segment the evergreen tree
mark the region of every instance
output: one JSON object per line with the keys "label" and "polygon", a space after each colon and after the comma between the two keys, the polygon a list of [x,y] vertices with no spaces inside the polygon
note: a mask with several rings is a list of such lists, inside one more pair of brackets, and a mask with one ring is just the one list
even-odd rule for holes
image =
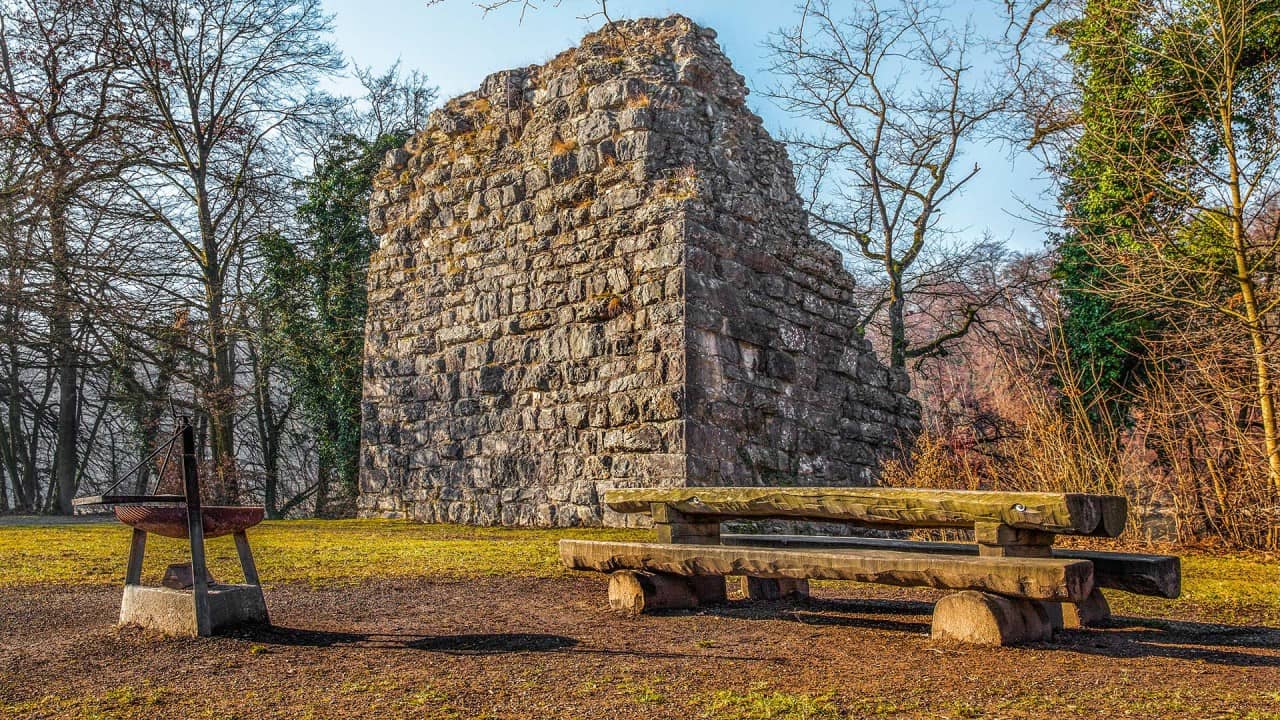
{"label": "evergreen tree", "polygon": [[1068,38],[1070,59],[1076,68],[1076,82],[1081,91],[1079,136],[1064,162],[1065,181],[1060,201],[1066,213],[1066,232],[1056,238],[1059,259],[1054,273],[1060,282],[1065,315],[1062,328],[1077,376],[1059,381],[1081,395],[1094,427],[1123,425],[1128,411],[1126,390],[1141,381],[1146,363],[1142,339],[1159,331],[1158,315],[1149,308],[1138,308],[1119,302],[1106,292],[1113,275],[1126,271],[1115,263],[1116,251],[1140,251],[1142,228],[1164,222],[1174,222],[1179,208],[1162,202],[1142,174],[1132,173],[1130,159],[1136,156],[1171,158],[1170,148],[1181,139],[1168,134],[1169,124],[1149,125],[1151,113],[1188,113],[1194,109],[1169,107],[1161,101],[1164,84],[1159,64],[1147,56],[1135,18],[1141,4],[1136,0],[1088,0],[1081,18],[1057,29]]}
{"label": "evergreen tree", "polygon": [[274,340],[289,367],[302,412],[315,431],[319,461],[319,477],[314,499],[317,516],[352,515],[357,494],[361,411],[363,331],[367,306],[366,281],[369,257],[377,242],[366,223],[372,180],[388,150],[402,146],[408,134],[387,132],[371,142],[349,134],[337,137],[321,157],[312,176],[305,181],[306,198],[297,211],[302,236],[295,240],[276,233],[261,238],[266,265],[266,301],[277,319]]}

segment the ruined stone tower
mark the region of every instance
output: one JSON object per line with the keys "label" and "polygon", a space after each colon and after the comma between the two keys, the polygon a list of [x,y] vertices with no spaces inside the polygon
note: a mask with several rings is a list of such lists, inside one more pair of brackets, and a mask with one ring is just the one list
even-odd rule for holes
{"label": "ruined stone tower", "polygon": [[363,515],[488,524],[573,525],[612,522],[598,502],[603,488],[640,486],[870,483],[879,456],[918,428],[918,408],[854,330],[858,314],[839,252],[809,235],[787,153],[745,106],[745,84],[718,48],[714,33],[676,16],[627,22],[592,34],[545,65],[491,74],[479,90],[449,101],[404,148],[389,154],[373,195],[369,226],[382,239],[370,265],[360,509]]}

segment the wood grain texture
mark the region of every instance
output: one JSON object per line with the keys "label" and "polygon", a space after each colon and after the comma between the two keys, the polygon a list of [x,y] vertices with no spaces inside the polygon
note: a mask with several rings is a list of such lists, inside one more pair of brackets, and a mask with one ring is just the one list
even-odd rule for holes
{"label": "wood grain texture", "polygon": [[[1087,551],[1054,548],[1051,557],[1064,559],[1087,560],[1093,563],[1095,586],[1170,599],[1179,597],[1181,586],[1180,559],[1174,556]],[[725,534],[721,537],[723,545],[787,548],[813,548],[837,551],[844,549],[878,549],[922,553],[939,553],[969,555],[978,555],[978,548],[971,544],[898,540],[878,538],[778,535]]]}
{"label": "wood grain texture", "polygon": [[633,614],[669,609],[687,609],[697,607],[699,603],[693,588],[687,578],[673,575],[624,570],[611,573],[608,594],[611,610]]}
{"label": "wood grain texture", "polygon": [[1052,640],[1053,631],[1052,623],[1042,603],[1004,597],[971,591],[964,591],[943,597],[935,605],[932,622],[931,637],[936,640],[986,645],[1008,645]]}
{"label": "wood grain texture", "polygon": [[649,513],[653,503],[664,504],[685,515],[692,517],[800,519],[846,521],[870,527],[945,527],[972,528],[979,523],[1001,523],[1011,527],[1060,534],[1113,537],[1122,533],[1128,505],[1123,496],[1068,493],[1020,493],[900,488],[768,487],[704,487],[663,489],[616,489],[605,492],[603,501],[612,510],[624,513]]}
{"label": "wood grain texture", "polygon": [[686,575],[743,575],[765,578],[852,580],[901,586],[916,586],[958,590],[972,589],[1020,598],[1077,602],[1083,600],[1093,588],[1093,567],[1088,561],[1045,558],[991,558],[902,552],[891,550],[782,550],[765,548],[574,540],[563,539],[558,543],[562,562],[571,569],[610,572],[621,570],[640,570]]}

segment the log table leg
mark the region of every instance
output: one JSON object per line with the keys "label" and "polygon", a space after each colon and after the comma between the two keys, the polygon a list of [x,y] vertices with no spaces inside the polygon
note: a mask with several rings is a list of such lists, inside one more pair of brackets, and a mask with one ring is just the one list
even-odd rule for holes
{"label": "log table leg", "polygon": [[698,599],[688,578],[676,575],[627,570],[621,570],[611,573],[608,592],[610,607],[616,611],[638,614],[649,611],[669,609],[688,609],[697,607]]}
{"label": "log table leg", "polygon": [[998,523],[977,523],[975,527],[975,538],[980,556],[997,557],[1051,557],[1054,534],[1040,531],[1021,529]]}
{"label": "log table leg", "polygon": [[936,604],[933,615],[931,635],[933,639],[988,645],[1006,645],[1051,640],[1053,632],[1049,617],[1042,603],[967,590],[942,597]]}
{"label": "log table leg", "polygon": [[[984,523],[975,525],[975,540],[978,545],[980,555],[1002,557],[1051,557],[1054,534],[1015,528],[1001,524]],[[1110,617],[1109,606],[1101,591],[1095,587],[1082,604],[1042,602],[1053,629],[1075,629],[1100,625]]]}
{"label": "log table leg", "polygon": [[[651,510],[658,543],[719,545],[720,541],[720,520],[692,517],[684,514],[666,504],[654,503]],[[688,579],[699,605],[708,605],[727,602],[727,590],[724,576],[693,576]]]}
{"label": "log table leg", "polygon": [[1078,604],[1064,603],[1060,604],[1063,627],[1071,629],[1098,627],[1106,624],[1111,616],[1109,604],[1100,589],[1095,587],[1084,601]]}
{"label": "log table leg", "polygon": [[715,545],[720,543],[720,522],[716,520],[689,516],[665,504],[655,503],[652,507],[652,515],[658,543],[693,544],[704,544]]}
{"label": "log table leg", "polygon": [[784,578],[779,579],[744,576],[742,586],[743,594],[749,599],[755,601],[775,601],[784,599],[795,600],[806,600],[809,596],[809,580]]}

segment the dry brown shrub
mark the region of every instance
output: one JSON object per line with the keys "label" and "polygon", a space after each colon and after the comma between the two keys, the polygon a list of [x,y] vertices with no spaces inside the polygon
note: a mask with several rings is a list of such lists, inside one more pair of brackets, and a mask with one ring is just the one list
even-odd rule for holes
{"label": "dry brown shrub", "polygon": [[[1013,308],[996,308],[984,330],[964,340],[952,353],[915,369],[913,393],[923,406],[925,431],[909,455],[888,461],[883,467],[883,481],[894,486],[1121,494],[1131,502],[1128,538],[1260,550],[1280,549],[1280,501],[1271,487],[1249,358],[1239,354],[1240,339],[1231,328],[1202,318],[1182,317],[1148,351],[1157,361],[1142,385],[1124,391],[1132,413],[1124,423],[1108,422],[1100,407],[1117,397],[1101,390],[1074,362],[1059,333],[1057,298],[1051,294],[1036,298],[1021,297]],[[1035,304],[1034,312],[1020,314],[1017,308]]]}

